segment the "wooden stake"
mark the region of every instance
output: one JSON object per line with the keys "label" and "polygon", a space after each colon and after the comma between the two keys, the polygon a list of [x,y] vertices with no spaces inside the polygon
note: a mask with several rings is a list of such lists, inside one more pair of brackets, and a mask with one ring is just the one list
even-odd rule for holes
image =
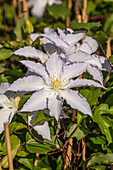
{"label": "wooden stake", "polygon": [[[71,12],[72,6],[72,0],[68,0],[68,8]],[[69,27],[69,23],[71,19],[70,15],[69,17],[68,15],[66,22],[66,27]]]}
{"label": "wooden stake", "polygon": [[[83,138],[82,141],[82,157],[83,161],[86,161],[86,147],[85,138]],[[81,169],[86,170],[86,168],[85,164],[83,164],[83,168]]]}
{"label": "wooden stake", "polygon": [[35,159],[34,166],[37,166],[38,161],[40,158],[39,157],[39,153],[36,153],[36,158]]}
{"label": "wooden stake", "polygon": [[27,2],[26,0],[23,0],[23,11],[26,13],[24,14],[26,19],[28,19],[29,14]]}
{"label": "wooden stake", "polygon": [[81,2],[80,0],[75,0],[75,10],[74,8],[76,16],[76,17],[78,21],[78,23],[81,23],[82,22],[82,18],[80,14],[80,10]]}
{"label": "wooden stake", "polygon": [[111,39],[113,38],[109,38],[107,42],[107,54],[106,52],[107,60],[111,55],[111,45],[110,47]]}
{"label": "wooden stake", "polygon": [[0,160],[0,170],[2,170],[1,161],[1,157]]}
{"label": "wooden stake", "polygon": [[83,23],[87,23],[88,19],[87,12],[87,0],[84,0],[83,3],[83,7],[84,5],[82,12],[82,19]]}
{"label": "wooden stake", "polygon": [[8,122],[4,123],[5,134],[6,144],[8,157],[9,169],[9,170],[13,170],[13,163],[12,159],[11,150],[10,139],[9,132],[8,123],[6,123]]}
{"label": "wooden stake", "polygon": [[[64,170],[66,170],[69,165],[72,158],[72,152],[71,152],[73,145],[73,138],[70,138],[68,146],[66,159],[64,167]],[[73,109],[75,110],[73,110],[72,121],[75,121],[77,113],[77,110]]]}

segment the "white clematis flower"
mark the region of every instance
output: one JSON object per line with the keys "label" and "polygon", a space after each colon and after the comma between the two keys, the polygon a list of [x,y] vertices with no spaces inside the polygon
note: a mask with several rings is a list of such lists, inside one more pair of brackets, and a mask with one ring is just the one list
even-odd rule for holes
{"label": "white clematis flower", "polygon": [[45,66],[39,63],[37,63],[30,61],[26,61],[24,60],[20,62],[24,64],[24,65],[28,67],[31,71],[35,73],[35,75],[28,76],[17,80],[10,86],[9,90],[18,91],[36,91],[24,105],[21,111],[33,111],[42,110],[46,108],[48,108],[53,116],[58,120],[62,110],[62,105],[64,100],[68,101],[67,102],[72,108],[77,109],[85,114],[87,114],[91,115],[91,111],[88,103],[85,98],[80,95],[78,91],[75,91],[70,88],[81,86],[87,86],[104,87],[97,83],[91,80],[88,80],[82,79],[78,82],[77,78],[76,80],[72,80],[72,78],[76,77],[84,72],[86,63],[75,63],[71,65],[64,65],[64,63],[56,52],[50,56],[50,57],[45,64]]}
{"label": "white clematis flower", "polygon": [[37,115],[37,112],[31,112],[28,117],[28,124],[32,126],[33,126],[33,127],[38,133],[39,134],[44,138],[50,140],[51,140],[50,135],[50,131],[49,126],[47,121],[44,121],[37,124],[34,124],[34,121]]}
{"label": "white clematis flower", "polygon": [[[46,51],[48,50],[47,47],[50,42],[60,49],[63,52],[67,55],[69,54],[77,51],[80,50],[89,54],[95,53],[94,52],[97,50],[98,46],[98,42],[97,44],[96,40],[89,36],[85,36],[85,32],[75,31],[76,32],[72,31],[71,32],[69,31],[62,30],[58,28],[57,27],[58,34],[52,31],[46,34],[42,34],[42,36],[46,37],[43,40],[43,45]],[[83,39],[82,43],[78,42]],[[45,40],[48,39],[49,41]],[[70,30],[69,28],[68,30]]]}
{"label": "white clematis flower", "polygon": [[42,17],[45,11],[47,5],[52,6],[50,5],[56,4],[60,4],[63,2],[60,0],[29,0],[28,3],[28,7],[32,7],[31,14],[32,12],[32,15],[37,17],[40,18]]}
{"label": "white clematis flower", "polygon": [[4,123],[6,122],[10,123],[12,118],[17,111],[20,99],[20,98],[18,95],[17,98],[13,92],[9,92],[7,91],[10,86],[10,84],[8,83],[1,83],[0,86],[0,108],[1,106],[0,113],[0,135],[3,132],[4,128]]}

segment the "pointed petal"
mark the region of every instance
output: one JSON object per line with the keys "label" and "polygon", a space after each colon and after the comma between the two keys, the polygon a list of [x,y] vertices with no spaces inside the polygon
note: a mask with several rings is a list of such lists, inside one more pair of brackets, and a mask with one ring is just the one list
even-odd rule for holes
{"label": "pointed petal", "polygon": [[56,96],[52,96],[52,95],[48,97],[48,107],[51,113],[56,119],[58,121],[60,115],[62,110],[62,100],[58,99]]}
{"label": "pointed petal", "polygon": [[60,93],[60,96],[64,98],[71,107],[80,111],[84,113],[85,114],[91,115],[91,110],[89,105],[85,97],[84,98],[81,94],[80,95],[78,91],[71,90],[67,90],[63,91],[63,89]]}
{"label": "pointed petal", "polygon": [[78,33],[75,32],[75,34],[68,34],[62,39],[70,45],[74,44],[73,45],[75,44],[84,37],[85,33],[81,32],[81,33],[76,32]]}
{"label": "pointed petal", "polygon": [[40,38],[40,33],[34,33],[30,34],[30,37],[32,41],[35,41],[39,36]]}
{"label": "pointed petal", "polygon": [[39,57],[39,56],[36,49],[33,47],[27,46],[22,48],[21,48],[15,51],[13,54],[26,57],[34,58],[38,59]]}
{"label": "pointed petal", "polygon": [[63,48],[68,48],[69,46],[69,44],[63,41],[64,40],[60,38],[57,34],[52,33],[50,34],[40,34],[50,40],[52,42],[58,47],[62,49]]}
{"label": "pointed petal", "polygon": [[6,82],[7,83],[1,83],[0,86],[0,94],[1,94],[5,93],[10,85],[10,84]]}
{"label": "pointed petal", "polygon": [[40,90],[34,93],[33,94],[27,101],[24,105],[21,111],[21,112],[30,111],[30,112],[35,111],[42,110],[48,106],[46,105],[47,101],[48,93],[43,89]]}
{"label": "pointed petal", "polygon": [[86,36],[82,43],[82,44],[80,48],[80,50],[85,52],[89,54],[91,54],[95,52],[98,48],[98,44],[96,40],[91,37],[87,36]]}
{"label": "pointed petal", "polygon": [[92,59],[91,55],[88,54],[79,50],[79,51],[72,53],[68,56],[70,61],[73,62],[83,62],[88,60],[88,62],[91,58]]}
{"label": "pointed petal", "polygon": [[47,79],[45,78],[49,76],[48,75],[46,71],[44,66],[42,64],[33,62],[31,61],[21,60],[23,61],[19,61],[31,70],[30,71],[34,72],[38,74],[44,78],[45,79]]}
{"label": "pointed petal", "polygon": [[64,69],[64,74],[63,72],[62,77],[66,78],[67,79],[73,78],[78,76],[82,74],[82,73],[86,71],[87,65],[86,63],[73,63],[75,64],[65,66]]}
{"label": "pointed petal", "polygon": [[64,31],[65,30],[63,30],[59,28],[57,28],[58,33],[61,38],[64,38],[66,35]]}
{"label": "pointed petal", "polygon": [[42,123],[44,124],[38,124],[34,126],[34,128],[42,137],[46,139],[51,140],[50,135],[50,131],[49,126],[47,121],[46,121],[44,122]]}
{"label": "pointed petal", "polygon": [[102,85],[103,83],[103,76],[101,70],[100,70],[96,67],[89,65],[88,64],[87,71],[91,76],[92,74],[93,79],[99,81]]}
{"label": "pointed petal", "polygon": [[9,88],[8,90],[17,91],[33,91],[38,90],[43,88],[43,84],[44,82],[42,78],[38,76],[27,76],[29,77],[20,78],[13,83]]}
{"label": "pointed petal", "polygon": [[78,79],[78,78],[75,80],[70,80],[69,84],[69,88],[77,87],[88,86],[92,86],[94,87],[105,88],[100,84],[91,80],[85,79]]}
{"label": "pointed petal", "polygon": [[102,65],[98,56],[94,54],[95,55],[91,55],[91,59],[86,61],[86,63],[91,64],[93,66],[95,66],[99,68],[100,69],[102,69]]}
{"label": "pointed petal", "polygon": [[54,75],[59,76],[62,72],[62,68],[63,62],[62,61],[56,52],[54,53],[53,53],[47,61],[46,63],[46,67],[49,74],[49,75],[54,76]]}
{"label": "pointed petal", "polygon": [[0,135],[4,130],[4,124],[6,121],[7,123],[10,115],[10,110],[8,110],[4,108],[2,109],[0,109]]}

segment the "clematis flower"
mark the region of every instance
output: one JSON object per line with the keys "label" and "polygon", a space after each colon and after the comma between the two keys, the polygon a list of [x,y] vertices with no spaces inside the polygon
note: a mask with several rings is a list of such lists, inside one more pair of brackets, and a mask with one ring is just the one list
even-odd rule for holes
{"label": "clematis flower", "polygon": [[37,112],[31,112],[28,117],[28,123],[30,126],[34,126],[33,127],[38,133],[39,134],[44,138],[50,140],[51,140],[50,135],[50,131],[49,126],[47,121],[43,121],[37,124],[34,123],[34,121],[37,115]]}
{"label": "clematis flower", "polygon": [[47,5],[52,6],[50,5],[56,4],[60,4],[63,2],[60,0],[29,0],[28,2],[28,6],[29,8],[32,7],[31,14],[32,12],[32,15],[37,17],[40,18],[42,17],[45,11]]}
{"label": "clematis flower", "polygon": [[17,112],[20,99],[20,97],[15,95],[14,92],[10,91],[12,92],[9,92],[7,91],[10,86],[10,84],[8,83],[1,83],[0,86],[0,108],[1,106],[0,113],[0,135],[3,132],[4,128],[4,122],[6,122],[10,123],[12,118],[16,112]]}
{"label": "clematis flower", "polygon": [[[62,30],[58,28],[57,27],[58,34],[52,31],[46,34],[42,34],[42,36],[46,37],[43,40],[43,45],[46,51],[50,51],[49,50],[47,47],[50,42],[60,49],[61,49],[61,51],[65,53],[67,55],[69,54],[77,51],[80,50],[89,54],[90,54],[94,53],[97,49],[98,47],[98,43],[93,38],[89,36],[85,36],[85,32],[79,31],[71,31],[69,32],[70,29],[67,30],[69,31]],[[83,39],[82,43],[78,42],[82,39]],[[48,38],[49,42],[47,40]]]}
{"label": "clematis flower", "polygon": [[33,111],[42,110],[46,108],[48,108],[53,116],[58,120],[60,115],[62,111],[62,106],[64,99],[72,108],[77,109],[85,114],[87,114],[91,115],[91,111],[88,103],[86,99],[77,91],[72,90],[73,87],[89,86],[100,87],[104,87],[101,85],[91,80],[82,79],[80,80],[77,79],[75,80],[72,79],[77,76],[80,75],[85,71],[85,67],[86,63],[75,63],[71,65],[64,65],[64,63],[58,54],[55,51],[55,53],[51,55],[45,64],[37,63],[30,61],[28,61],[24,60],[20,62],[25,65],[27,67],[33,72],[34,72],[34,75],[28,76],[17,80],[10,86],[9,90],[18,91],[37,91],[32,94],[32,95],[27,101],[24,105],[21,111],[24,112],[24,111],[28,111],[32,112]]}

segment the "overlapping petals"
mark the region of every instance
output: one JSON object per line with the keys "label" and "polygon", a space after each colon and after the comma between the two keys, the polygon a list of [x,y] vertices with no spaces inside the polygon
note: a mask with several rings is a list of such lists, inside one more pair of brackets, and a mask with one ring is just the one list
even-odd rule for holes
{"label": "overlapping petals", "polygon": [[[21,91],[25,90],[25,88],[29,91],[37,91],[32,94],[32,95],[24,105],[21,111],[31,111],[29,112],[46,109],[47,107],[50,111],[51,115],[55,116],[55,117],[58,121],[60,114],[61,116],[63,100],[64,101],[65,99],[69,105],[73,108],[77,109],[85,114],[87,114],[91,115],[91,111],[88,103],[85,98],[80,95],[79,92],[75,91],[71,89],[73,86],[78,87],[78,84],[81,86],[85,84],[86,86],[103,87],[102,85],[91,80],[90,81],[86,80],[81,80],[79,83],[76,79],[72,84],[72,78],[76,77],[83,73],[86,69],[87,63],[84,63],[84,67],[82,67],[82,63],[75,63],[67,65],[65,65],[63,61],[59,55],[55,52],[49,58],[45,64],[46,65],[43,65],[39,63],[35,63],[31,61],[22,61],[21,63],[25,64],[31,71],[35,73],[34,77],[33,75],[29,76],[19,79],[12,84],[9,89],[12,90],[17,91]],[[39,71],[41,67],[43,71]]]}

